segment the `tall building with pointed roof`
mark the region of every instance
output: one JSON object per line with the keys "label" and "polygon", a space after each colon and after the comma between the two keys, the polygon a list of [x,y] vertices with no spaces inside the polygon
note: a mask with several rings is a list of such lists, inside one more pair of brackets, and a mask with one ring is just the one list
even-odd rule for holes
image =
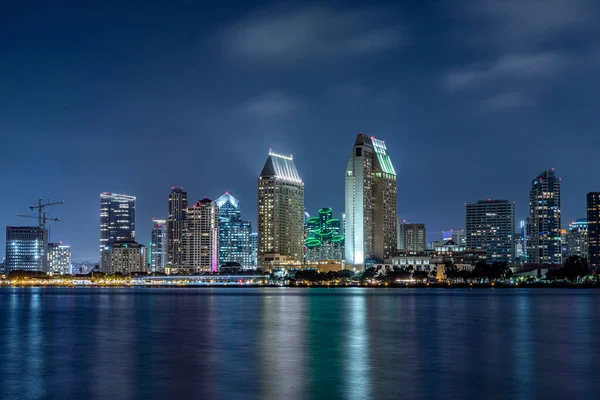
{"label": "tall building with pointed roof", "polygon": [[252,236],[251,222],[242,220],[240,206],[238,200],[227,192],[215,201],[218,207],[219,225],[219,237],[218,262],[220,267],[225,264],[238,263],[244,268],[250,268],[254,266],[252,255]]}
{"label": "tall building with pointed roof", "polygon": [[304,223],[304,185],[297,170],[292,156],[287,156],[274,153],[270,151],[269,155],[258,180],[258,266],[289,265],[300,265],[303,259]]}
{"label": "tall building with pointed roof", "polygon": [[384,141],[360,133],[357,137],[345,172],[345,251],[346,265],[350,268],[363,269],[366,260],[376,260],[381,261],[390,257],[397,247],[397,196],[396,173],[390,158]]}

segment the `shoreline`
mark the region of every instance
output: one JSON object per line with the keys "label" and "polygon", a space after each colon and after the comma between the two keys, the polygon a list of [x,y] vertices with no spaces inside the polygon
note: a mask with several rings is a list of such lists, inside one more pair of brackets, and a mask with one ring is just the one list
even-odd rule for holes
{"label": "shoreline", "polygon": [[108,284],[51,284],[47,285],[39,284],[12,284],[8,285],[4,284],[0,285],[0,290],[7,288],[81,288],[92,289],[115,288],[170,288],[174,289],[181,288],[224,288],[229,289],[233,288],[237,289],[264,288],[298,288],[311,289],[315,288],[336,289],[362,288],[367,289],[444,289],[448,290],[457,289],[576,289],[600,289],[600,284],[570,284],[566,283],[552,284],[545,284],[541,283],[512,285],[510,284],[465,284],[461,283],[449,284],[380,284],[347,285],[307,284],[292,285],[266,284],[259,285],[249,284],[192,284],[164,285]]}

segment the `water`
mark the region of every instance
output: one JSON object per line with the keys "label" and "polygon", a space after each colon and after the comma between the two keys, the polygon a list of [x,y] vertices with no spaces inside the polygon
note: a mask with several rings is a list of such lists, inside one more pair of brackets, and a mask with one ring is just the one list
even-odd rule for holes
{"label": "water", "polygon": [[597,399],[600,395],[600,290],[515,290],[373,289],[362,288],[320,289],[259,288],[255,289],[83,289],[36,289],[0,288],[0,399],[107,399],[160,398],[169,399],[418,399]]}

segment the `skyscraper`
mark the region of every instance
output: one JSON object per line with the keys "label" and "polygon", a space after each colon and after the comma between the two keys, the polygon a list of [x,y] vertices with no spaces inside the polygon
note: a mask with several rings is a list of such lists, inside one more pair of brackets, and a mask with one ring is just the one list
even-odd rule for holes
{"label": "skyscraper", "polygon": [[182,248],[182,268],[190,272],[216,272],[218,268],[218,208],[215,202],[207,198],[199,201],[192,207],[188,207],[186,214],[187,214],[184,225]]}
{"label": "skyscraper", "polygon": [[166,220],[161,220],[153,219],[153,225],[150,250],[150,267],[152,272],[165,270],[167,263],[166,251],[167,249],[167,231]]}
{"label": "skyscraper", "polygon": [[218,207],[219,225],[219,266],[229,263],[239,263],[242,267],[247,268],[253,266],[252,253],[252,237],[251,222],[242,220],[241,217],[241,212],[238,200],[227,192],[215,201]]}
{"label": "skyscraper", "polygon": [[569,225],[566,234],[566,240],[567,256],[577,256],[588,259],[588,226],[587,219],[578,219],[570,224]]}
{"label": "skyscraper", "polygon": [[590,268],[596,270],[600,269],[600,192],[591,192],[587,194],[587,210],[588,232],[588,260]]}
{"label": "skyscraper", "polygon": [[48,272],[51,273],[60,275],[67,274],[71,274],[71,247],[67,245],[63,245],[60,243],[48,243],[47,262],[48,260]]}
{"label": "skyscraper", "polygon": [[102,255],[105,248],[111,243],[118,241],[135,241],[135,209],[136,197],[122,194],[116,194],[105,192],[100,195],[100,257],[102,260]]}
{"label": "skyscraper", "polygon": [[254,231],[251,235],[252,256],[252,259],[251,266],[255,268],[258,264],[258,233]]}
{"label": "skyscraper", "polygon": [[483,200],[473,204],[466,204],[466,244],[468,250],[485,250],[486,254],[486,260],[488,263],[501,262],[509,264],[514,262],[515,252],[515,210],[514,203],[504,200]]}
{"label": "skyscraper", "polygon": [[16,227],[6,226],[6,249],[5,272],[8,273],[15,270],[34,271],[42,271],[47,272],[47,258],[46,254],[48,245],[48,234],[47,230],[37,227]]}
{"label": "skyscraper", "polygon": [[182,267],[182,240],[187,208],[188,208],[187,197],[187,193],[183,191],[183,188],[175,188],[173,187],[169,196],[167,226],[167,258],[166,260],[168,272],[174,271]]}
{"label": "skyscraper", "polygon": [[364,267],[365,259],[383,260],[390,257],[397,247],[397,217],[396,213],[397,203],[397,192],[396,173],[384,142],[361,133],[357,136],[345,173],[345,213],[346,217],[345,240],[346,264],[360,269]]}
{"label": "skyscraper", "polygon": [[425,224],[411,223],[408,224],[403,222],[400,231],[403,237],[403,250],[407,250],[417,252],[423,252],[426,248],[426,231]]}
{"label": "skyscraper", "polygon": [[298,173],[292,157],[274,153],[270,151],[269,155],[258,180],[258,265],[263,266],[282,264],[301,264],[303,259],[303,242],[304,234],[303,230],[304,210],[304,185]]}
{"label": "skyscraper", "polygon": [[528,255],[528,262],[534,264],[562,264],[561,235],[561,212],[560,189],[560,179],[556,177],[554,169],[541,172],[532,182],[529,200],[529,224],[527,229],[528,237],[527,253]]}

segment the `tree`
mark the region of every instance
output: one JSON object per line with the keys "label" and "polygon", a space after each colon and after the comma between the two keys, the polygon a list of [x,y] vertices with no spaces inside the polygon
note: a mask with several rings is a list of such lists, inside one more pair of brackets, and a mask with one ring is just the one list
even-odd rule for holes
{"label": "tree", "polygon": [[458,278],[458,267],[451,261],[446,261],[444,264],[444,273],[446,277],[446,280],[451,281],[452,281]]}
{"label": "tree", "polygon": [[423,283],[427,281],[428,277],[429,274],[427,272],[419,270],[418,270],[414,272],[413,273],[413,280],[414,278],[416,282]]}
{"label": "tree", "polygon": [[590,271],[587,261],[587,259],[577,256],[573,255],[568,257],[565,261],[563,265],[562,272],[564,277],[573,283],[576,283],[579,278],[588,275]]}

